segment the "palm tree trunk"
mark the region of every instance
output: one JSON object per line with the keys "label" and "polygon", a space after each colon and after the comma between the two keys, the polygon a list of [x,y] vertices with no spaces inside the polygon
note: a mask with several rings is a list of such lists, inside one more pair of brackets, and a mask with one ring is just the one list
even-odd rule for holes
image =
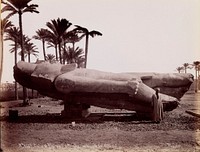
{"label": "palm tree trunk", "polygon": [[197,78],[199,78],[198,73],[199,73],[198,70],[198,65],[195,66],[195,72],[196,82],[195,86],[196,84],[195,91],[196,92],[198,92],[199,79]]}
{"label": "palm tree trunk", "polygon": [[[63,55],[63,63],[65,66],[66,57],[67,56]],[[66,50],[65,49],[65,51],[66,51]]]}
{"label": "palm tree trunk", "polygon": [[[18,85],[16,81],[15,82],[15,100],[18,100]],[[15,56],[14,54],[15,58],[15,62],[14,60],[16,66],[17,62],[17,40],[15,40]]]}
{"label": "palm tree trunk", "polygon": [[[20,33],[21,45],[20,43],[21,47],[21,53],[22,51],[21,56],[21,60],[24,61],[24,41],[23,37],[22,22],[22,13],[23,12],[19,11],[19,21]],[[28,97],[27,90],[23,85],[23,105],[27,105],[28,103]]]}
{"label": "palm tree trunk", "polygon": [[19,23],[20,31],[20,35],[21,45],[20,43],[21,47],[21,60],[24,61],[25,61],[24,54],[24,41],[23,37],[22,24],[22,14],[23,13],[19,12]]}
{"label": "palm tree trunk", "polygon": [[85,68],[87,67],[87,63],[88,49],[89,39],[89,35],[87,34],[86,34],[86,38],[85,49]]}
{"label": "palm tree trunk", "polygon": [[[28,61],[30,64],[31,60],[30,55],[31,55],[29,51],[28,54]],[[31,89],[32,91],[32,99],[33,97],[33,89]],[[28,93],[27,91],[27,95],[28,97]],[[28,89],[27,88],[27,90],[28,90]]]}
{"label": "palm tree trunk", "polygon": [[197,68],[196,70],[196,88],[195,92],[199,91],[198,90],[198,79],[197,72]]}
{"label": "palm tree trunk", "polygon": [[59,49],[59,56],[60,62],[62,65],[62,61],[61,50],[61,44],[60,41],[58,45]]}
{"label": "palm tree trunk", "polygon": [[73,49],[74,52],[75,50],[75,42],[72,43]]}
{"label": "palm tree trunk", "polygon": [[66,42],[64,40],[64,51],[66,47]]}
{"label": "palm tree trunk", "polygon": [[55,45],[55,49],[56,61],[58,61],[58,56],[57,45]]}
{"label": "palm tree trunk", "polygon": [[28,61],[30,64],[30,53],[28,53]]}
{"label": "palm tree trunk", "polygon": [[200,79],[199,75],[199,71],[197,67],[197,93],[199,89],[199,77]]}
{"label": "palm tree trunk", "polygon": [[197,92],[199,89],[199,85],[200,81],[199,83],[200,76],[200,72],[199,67],[200,65],[198,65],[197,74],[197,78],[198,82],[197,87]]}
{"label": "palm tree trunk", "polygon": [[44,39],[42,40],[43,50],[44,59],[46,62],[46,56],[45,43]]}
{"label": "palm tree trunk", "polygon": [[1,83],[2,76],[3,70],[3,35],[1,32],[1,44],[0,57],[0,70],[1,68],[0,73],[0,85]]}

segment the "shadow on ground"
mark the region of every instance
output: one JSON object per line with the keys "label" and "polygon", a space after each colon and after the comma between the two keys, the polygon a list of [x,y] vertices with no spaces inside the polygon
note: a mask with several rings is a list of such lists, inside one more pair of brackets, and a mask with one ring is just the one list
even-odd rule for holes
{"label": "shadow on ground", "polygon": [[130,122],[135,121],[135,123],[153,123],[146,117],[137,115],[136,113],[92,113],[86,118],[70,118],[62,117],[60,113],[53,113],[55,114],[37,115],[29,115],[12,117],[6,116],[0,118],[0,121],[3,121],[15,123],[72,123],[70,122],[75,121],[78,123],[102,123],[107,121],[126,122]]}

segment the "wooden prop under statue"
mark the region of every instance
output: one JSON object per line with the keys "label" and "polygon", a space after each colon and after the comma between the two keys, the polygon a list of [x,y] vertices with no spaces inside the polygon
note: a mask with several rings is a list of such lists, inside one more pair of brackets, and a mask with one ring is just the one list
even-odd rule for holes
{"label": "wooden prop under statue", "polygon": [[[164,74],[154,73],[114,73],[88,69],[84,69],[76,68],[76,64],[62,65],[57,63],[53,64],[46,62],[38,64],[33,64],[21,61],[14,66],[14,77],[17,82],[26,87],[37,90],[41,94],[50,97],[63,100],[65,101],[63,113],[64,115],[73,116],[73,107],[77,113],[77,109],[80,109],[80,114],[90,105],[112,109],[125,109],[135,111],[139,113],[152,113],[153,108],[152,105],[152,97],[155,93],[156,88],[160,88],[159,98],[162,102],[164,111],[170,111],[177,108],[180,99],[188,90],[193,81],[193,75],[189,74],[168,73]],[[75,107],[71,106],[75,104]]]}

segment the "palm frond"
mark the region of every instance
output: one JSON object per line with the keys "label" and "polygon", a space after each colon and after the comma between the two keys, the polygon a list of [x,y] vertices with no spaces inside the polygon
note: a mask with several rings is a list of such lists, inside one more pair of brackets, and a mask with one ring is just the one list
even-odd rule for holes
{"label": "palm frond", "polygon": [[5,40],[10,40],[14,42],[15,44],[16,42],[19,43],[20,39],[19,37],[20,33],[19,28],[14,27],[10,27],[12,28],[7,29],[6,36],[5,35]]}
{"label": "palm frond", "polygon": [[47,42],[47,48],[55,47],[55,44],[51,42]]}
{"label": "palm frond", "polygon": [[47,54],[46,57],[46,61],[49,61],[51,63],[55,63],[56,61],[55,55],[51,54]]}
{"label": "palm frond", "polygon": [[71,47],[68,47],[67,50],[65,50],[63,55],[65,59],[66,59],[68,64],[71,63],[77,63],[78,64],[79,59],[82,58],[83,58],[84,54],[83,56],[84,52],[83,54],[83,49],[80,49],[78,46],[75,50]]}
{"label": "palm frond", "polygon": [[28,6],[28,3],[32,0],[8,0],[8,2],[18,9],[22,9]]}
{"label": "palm frond", "polygon": [[68,43],[76,43],[80,41],[85,35],[85,33],[80,36],[78,34],[76,31],[72,30],[73,31],[66,32],[63,36],[65,42]]}
{"label": "palm frond", "polygon": [[46,29],[40,28],[42,29],[38,29],[36,32],[37,35],[35,35],[32,37],[38,40],[45,40],[49,38],[49,31]]}
{"label": "palm frond", "polygon": [[14,53],[15,51],[15,47],[12,47],[9,51],[10,53]]}
{"label": "palm frond", "polygon": [[16,11],[16,8],[11,5],[7,3],[6,2],[6,6],[5,6],[1,9],[1,13],[5,12],[6,11],[12,11],[10,12],[15,11]]}
{"label": "palm frond", "polygon": [[2,13],[7,11],[8,13],[9,11],[8,15],[4,18],[8,19],[12,16],[18,12],[17,9],[10,4],[8,3],[5,4],[7,5],[3,7],[1,11]]}
{"label": "palm frond", "polygon": [[1,20],[1,30],[4,34],[5,31],[6,33],[8,29],[13,26],[12,22],[5,18]]}
{"label": "palm frond", "polygon": [[90,31],[89,34],[89,35],[93,37],[97,35],[98,36],[103,36],[101,35],[103,34],[98,31],[92,30],[94,31]]}
{"label": "palm frond", "polygon": [[25,8],[24,7],[23,13],[28,12],[34,13],[38,13],[40,12],[35,9],[39,6],[35,4],[32,4],[30,5]]}
{"label": "palm frond", "polygon": [[194,66],[196,67],[200,65],[200,61],[194,61],[193,63],[193,67]]}
{"label": "palm frond", "polygon": [[4,18],[8,19],[17,13],[17,11],[14,11],[10,13]]}
{"label": "palm frond", "polygon": [[57,30],[56,32],[56,27],[54,27],[58,25],[54,24],[56,25],[52,24],[54,22],[54,20],[50,20],[52,21],[52,23],[48,22],[47,21],[46,26],[50,29],[52,34],[58,35]]}
{"label": "palm frond", "polygon": [[62,19],[58,18],[56,22],[54,19],[54,23],[56,26],[55,27],[59,36],[62,36],[67,29],[73,24],[71,23],[67,20],[66,19]]}
{"label": "palm frond", "polygon": [[75,25],[76,28],[73,30],[85,33],[88,33],[89,32],[87,28],[82,27],[78,25]]}

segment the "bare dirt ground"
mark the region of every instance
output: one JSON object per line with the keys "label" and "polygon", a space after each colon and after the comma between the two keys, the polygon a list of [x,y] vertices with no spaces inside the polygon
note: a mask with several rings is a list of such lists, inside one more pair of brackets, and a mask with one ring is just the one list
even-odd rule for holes
{"label": "bare dirt ground", "polygon": [[[21,107],[18,105],[23,101],[16,101],[2,102],[0,103],[1,117],[1,146],[4,152],[53,152],[51,151],[60,152],[89,152],[97,152],[101,151],[106,152],[152,152],[157,151],[168,152],[191,152],[200,151],[200,118],[189,115],[185,111],[189,109],[200,109],[200,93],[195,94],[193,93],[187,93],[182,99],[180,107],[170,112],[165,112],[165,118],[160,124],[151,123],[151,121],[139,119],[134,113],[123,110],[108,110],[95,107],[91,107],[91,111],[92,113],[90,117],[82,120],[68,120],[61,118],[60,113],[63,109],[63,105],[59,105],[61,101],[53,101],[49,98],[32,99],[31,102],[32,102],[31,106]],[[18,110],[19,116],[18,120],[14,122],[10,122],[7,118],[9,110]],[[126,115],[122,114],[113,114],[113,112],[118,113],[127,113]],[[73,121],[75,121],[75,126],[71,125]]]}

